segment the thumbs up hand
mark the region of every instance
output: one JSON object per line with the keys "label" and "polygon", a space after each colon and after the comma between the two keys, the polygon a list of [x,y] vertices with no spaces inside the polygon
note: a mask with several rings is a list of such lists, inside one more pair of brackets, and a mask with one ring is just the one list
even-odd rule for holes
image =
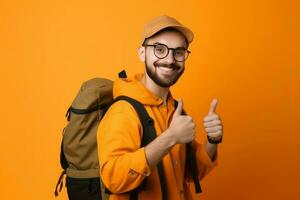
{"label": "thumbs up hand", "polygon": [[210,139],[214,141],[218,141],[222,138],[223,134],[223,126],[220,118],[215,112],[218,101],[216,98],[214,98],[211,103],[211,105],[209,110],[208,115],[203,118],[203,122],[207,135]]}
{"label": "thumbs up hand", "polygon": [[175,140],[176,143],[178,144],[188,143],[194,140],[195,128],[195,124],[193,121],[192,117],[187,115],[182,115],[183,106],[183,102],[181,98],[178,102],[178,105],[174,113],[172,120],[168,129],[167,128],[168,131]]}

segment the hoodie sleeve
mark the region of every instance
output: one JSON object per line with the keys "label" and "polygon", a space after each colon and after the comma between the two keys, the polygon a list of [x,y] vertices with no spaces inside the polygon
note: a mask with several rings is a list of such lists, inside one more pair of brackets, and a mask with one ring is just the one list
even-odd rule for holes
{"label": "hoodie sleeve", "polygon": [[[197,128],[196,127],[196,132],[194,141],[192,143],[192,149],[193,149],[195,153],[198,171],[198,179],[201,180],[209,174],[218,164],[218,149],[213,159],[211,159],[207,152],[204,144],[200,142],[200,134],[201,129]],[[191,181],[190,177],[187,181]],[[187,173],[190,174],[190,172]]]}
{"label": "hoodie sleeve", "polygon": [[192,144],[192,148],[194,149],[196,156],[198,171],[198,176],[199,180],[201,180],[211,172],[213,168],[217,166],[218,164],[218,149],[213,160],[210,157],[207,152],[205,148],[205,144],[203,144],[197,141],[198,140],[193,140],[195,141]]}
{"label": "hoodie sleeve", "polygon": [[[192,144],[192,147],[196,153],[196,159],[198,170],[198,180],[200,180],[200,185],[202,185],[201,180],[209,174],[218,164],[218,154],[216,151],[215,157],[212,161],[205,149],[205,145],[201,143],[200,143],[195,139]],[[201,199],[201,193],[196,193],[195,190],[195,186],[191,176],[186,176],[184,183],[184,189],[187,199]],[[190,174],[190,170],[186,173]]]}
{"label": "hoodie sleeve", "polygon": [[137,115],[135,116],[131,109],[125,109],[128,108],[128,104],[121,101],[112,105],[102,119],[98,127],[97,137],[98,153],[100,168],[100,175],[105,186],[113,193],[123,193],[134,189],[139,186],[146,176],[149,176],[151,171],[148,165],[145,154],[145,148],[140,148],[141,140],[141,134],[142,128]]}

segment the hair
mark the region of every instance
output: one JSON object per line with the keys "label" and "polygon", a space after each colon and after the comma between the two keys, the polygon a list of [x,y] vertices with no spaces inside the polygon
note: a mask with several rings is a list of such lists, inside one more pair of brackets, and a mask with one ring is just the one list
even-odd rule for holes
{"label": "hair", "polygon": [[147,44],[147,42],[149,39],[154,37],[162,33],[163,32],[169,31],[173,32],[177,32],[181,34],[185,39],[186,45],[187,43],[187,47],[188,49],[189,43],[186,37],[185,37],[183,33],[182,33],[178,30],[172,27],[166,27],[168,28],[164,28],[157,32],[153,35],[147,38],[146,37],[142,45]]}

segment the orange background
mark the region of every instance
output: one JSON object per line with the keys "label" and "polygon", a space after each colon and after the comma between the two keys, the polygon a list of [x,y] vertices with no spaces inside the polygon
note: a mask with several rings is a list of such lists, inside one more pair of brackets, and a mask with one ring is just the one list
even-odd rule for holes
{"label": "orange background", "polygon": [[[55,199],[53,193],[61,169],[59,163],[59,151],[62,129],[66,125],[65,112],[75,96],[82,82],[96,76],[106,77],[114,79],[120,70],[126,69],[129,76],[142,71],[145,65],[138,60],[137,51],[143,26],[147,21],[160,14],[167,14],[175,17],[194,31],[195,39],[190,48],[192,52],[186,64],[186,71],[178,83],[172,89],[174,96],[183,98],[185,106],[196,122],[199,134],[205,135],[201,120],[208,112],[211,100],[216,96],[219,100],[217,111],[223,121],[224,131],[224,141],[219,147],[219,165],[202,182],[203,194],[201,199],[216,200],[300,199],[299,144],[300,104],[299,81],[300,77],[299,44],[299,1],[258,0],[188,1],[179,0],[149,1],[63,1],[22,1],[0,0],[0,18],[1,106],[1,134],[0,199],[42,200]],[[56,199],[67,200],[65,188]]]}

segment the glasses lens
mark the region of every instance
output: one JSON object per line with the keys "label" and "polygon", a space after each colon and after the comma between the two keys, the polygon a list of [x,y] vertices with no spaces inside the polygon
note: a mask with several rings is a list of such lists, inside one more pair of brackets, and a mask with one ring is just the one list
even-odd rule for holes
{"label": "glasses lens", "polygon": [[156,45],[154,49],[154,51],[155,55],[159,58],[164,58],[168,53],[168,48],[164,45]]}
{"label": "glasses lens", "polygon": [[177,48],[179,49],[175,49],[174,54],[174,56],[175,60],[179,61],[183,61],[187,58],[188,52],[183,48]]}

